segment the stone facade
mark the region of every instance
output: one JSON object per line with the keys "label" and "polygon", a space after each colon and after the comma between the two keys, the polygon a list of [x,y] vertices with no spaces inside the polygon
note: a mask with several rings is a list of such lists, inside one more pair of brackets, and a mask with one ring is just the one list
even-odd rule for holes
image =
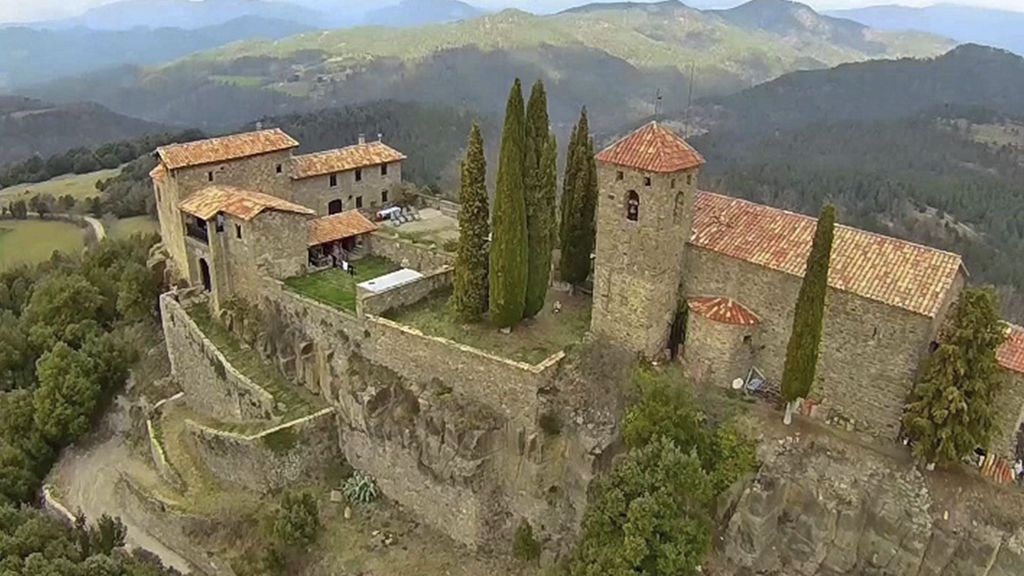
{"label": "stone facade", "polygon": [[188,407],[196,411],[229,422],[241,422],[259,420],[269,420],[273,415],[274,399],[270,394],[235,369],[213,343],[209,341],[188,315],[174,293],[163,294],[160,300],[164,335],[173,375],[182,387]]}
{"label": "stone facade", "polygon": [[996,403],[997,413],[995,432],[991,445],[991,450],[995,453],[1011,460],[1015,460],[1019,432],[1024,421],[1024,374],[1008,370],[1002,370],[1003,388]]}
{"label": "stone facade", "polygon": [[[402,171],[400,161],[387,164],[386,174],[382,174],[382,165],[367,166],[359,169],[361,179],[356,181],[357,170],[353,170],[293,180],[289,200],[315,210],[319,216],[354,209],[372,212],[392,205],[398,198],[402,181]],[[336,202],[333,213],[331,202]]]}
{"label": "stone facade", "polygon": [[333,408],[327,408],[309,416],[253,435],[242,435],[213,429],[191,421],[185,422],[200,460],[216,478],[262,493],[272,492],[292,485],[297,482],[307,482],[321,476],[340,457],[337,430]]}
{"label": "stone facade", "polygon": [[377,232],[370,235],[368,246],[370,254],[384,258],[401,265],[422,272],[430,272],[454,264],[455,255],[436,247],[431,247],[418,244],[406,239],[394,237],[381,232]]}
{"label": "stone facade", "polygon": [[[897,437],[902,410],[920,365],[938,331],[938,320],[830,288],[827,294],[825,319],[816,382],[811,393],[824,416],[852,423],[853,427],[873,435],[893,440]],[[758,331],[751,336],[750,366],[736,365],[737,373],[756,366],[770,381],[780,382],[792,324],[794,310],[801,282],[799,277],[691,246],[687,253],[684,293],[690,295],[720,295],[741,302],[761,319]],[[686,342],[686,353],[705,354],[697,349],[705,342]],[[943,308],[948,307],[963,284],[962,275]],[[702,333],[700,327],[694,330],[700,339],[710,338],[713,346],[721,343]]]}
{"label": "stone facade", "polygon": [[[600,162],[598,166],[599,196],[596,218],[597,229],[592,328],[595,333],[614,340],[649,357],[658,356],[668,346],[668,336],[678,310],[678,290],[684,262],[683,255],[690,231],[696,182],[696,169],[668,174],[643,172]],[[630,202],[638,202],[635,221],[628,213]]]}
{"label": "stone facade", "polygon": [[692,310],[687,314],[684,354],[688,374],[698,383],[726,387],[736,378],[746,379],[749,371],[754,365],[753,360],[756,356],[757,325],[749,326],[719,322],[701,315]]}

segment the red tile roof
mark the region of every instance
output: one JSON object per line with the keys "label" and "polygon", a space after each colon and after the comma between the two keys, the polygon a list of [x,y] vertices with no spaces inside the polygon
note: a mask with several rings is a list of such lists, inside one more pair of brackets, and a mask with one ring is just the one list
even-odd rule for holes
{"label": "red tile roof", "polygon": [[716,322],[740,326],[752,326],[760,323],[760,319],[750,310],[732,299],[721,297],[694,297],[687,300],[689,310],[704,317]]}
{"label": "red tile roof", "polygon": [[294,157],[292,161],[291,178],[300,179],[318,176],[404,160],[406,156],[387,145],[381,142],[370,142],[322,152]]}
{"label": "red tile roof", "polygon": [[672,173],[699,167],[705,163],[704,157],[684,140],[673,132],[655,122],[651,122],[616,142],[599,153],[595,157],[598,161],[650,172],[665,173]]}
{"label": "red tile roof", "polygon": [[265,210],[273,210],[289,212],[305,215],[315,215],[314,211],[310,209],[267,194],[226,186],[210,186],[194,193],[185,200],[179,203],[179,208],[184,212],[205,220],[209,220],[218,213],[222,212],[246,221],[250,220]]}
{"label": "red tile roof", "polygon": [[1007,339],[997,352],[997,359],[1000,365],[1005,368],[1012,371],[1024,374],[1024,328],[1014,325],[1009,325],[1008,335]]}
{"label": "red tile roof", "polygon": [[169,170],[202,165],[287,150],[297,147],[299,143],[280,129],[270,129],[260,131],[238,134],[186,143],[169,145],[158,148],[156,152]]}
{"label": "red tile roof", "polygon": [[[830,287],[930,317],[937,314],[962,265],[960,255],[840,225],[836,229],[829,278]],[[787,211],[708,192],[697,192],[691,242],[695,246],[790,274],[803,277],[817,219]]]}
{"label": "red tile roof", "polygon": [[357,210],[351,210],[315,219],[309,222],[308,245],[314,246],[372,232],[378,229],[376,225],[365,217]]}

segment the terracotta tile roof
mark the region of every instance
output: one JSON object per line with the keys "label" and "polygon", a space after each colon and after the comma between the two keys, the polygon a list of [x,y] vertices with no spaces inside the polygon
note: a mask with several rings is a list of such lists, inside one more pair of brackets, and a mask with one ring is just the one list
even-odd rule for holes
{"label": "terracotta tile roof", "polygon": [[350,210],[344,212],[319,218],[309,221],[308,240],[308,246],[314,246],[372,232],[378,229],[376,225],[365,217],[357,210]]}
{"label": "terracotta tile roof", "polygon": [[158,164],[154,169],[149,172],[149,176],[156,181],[163,181],[166,176],[166,170],[162,164]]}
{"label": "terracotta tile roof", "polygon": [[599,153],[595,157],[598,161],[650,172],[671,173],[698,167],[705,163],[704,157],[684,140],[669,129],[662,126],[655,122],[651,122],[616,142]]}
{"label": "terracotta tile roof", "polygon": [[750,326],[759,324],[760,320],[752,311],[735,301],[724,297],[694,297],[687,300],[689,310],[704,317],[716,322],[741,326]]}
{"label": "terracotta tile roof", "polygon": [[382,142],[370,142],[322,152],[298,156],[292,159],[291,178],[300,179],[345,171],[404,160],[406,156]]}
{"label": "terracotta tile roof", "polygon": [[215,185],[203,189],[192,194],[185,200],[179,203],[179,209],[204,220],[208,220],[214,217],[217,213],[222,212],[246,221],[250,220],[265,210],[273,210],[289,212],[306,215],[315,215],[314,211],[310,209],[267,194],[233,187]]}
{"label": "terracotta tile roof", "polygon": [[1024,374],[1024,328],[1014,325],[1009,325],[1008,335],[1007,339],[997,352],[997,360],[1002,367],[1012,371]]}
{"label": "terracotta tile roof", "polygon": [[[960,255],[840,225],[836,227],[829,278],[830,287],[931,317],[936,315],[962,264]],[[709,250],[797,276],[803,276],[817,219],[787,211],[708,192],[697,192],[691,244]]]}
{"label": "terracotta tile roof", "polygon": [[169,145],[158,148],[156,152],[169,170],[220,162],[296,148],[300,144],[280,129],[269,129],[260,131],[238,134],[186,143]]}

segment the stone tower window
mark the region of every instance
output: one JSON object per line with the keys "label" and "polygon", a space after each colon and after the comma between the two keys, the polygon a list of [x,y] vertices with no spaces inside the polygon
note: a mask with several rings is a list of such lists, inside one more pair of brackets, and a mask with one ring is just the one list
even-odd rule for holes
{"label": "stone tower window", "polygon": [[638,221],[640,200],[636,191],[631,190],[627,193],[626,208],[626,218],[631,221]]}
{"label": "stone tower window", "polygon": [[208,182],[213,182],[214,180],[214,173],[213,171],[209,171],[207,172]]}
{"label": "stone tower window", "polygon": [[340,199],[336,199],[329,202],[328,207],[328,214],[334,214],[342,212],[342,202]]}
{"label": "stone tower window", "polygon": [[281,174],[283,171],[283,165],[279,163],[279,164],[276,165],[276,172],[277,174]]}
{"label": "stone tower window", "polygon": [[676,178],[675,180],[674,178],[670,180],[670,187],[671,189],[675,189],[676,187]]}
{"label": "stone tower window", "polygon": [[356,169],[355,172],[355,181],[358,182],[362,181],[362,170],[360,169]]}
{"label": "stone tower window", "polygon": [[616,180],[618,181],[622,181],[624,178],[624,174],[622,170],[616,172]]}
{"label": "stone tower window", "polygon": [[643,180],[644,186],[651,186],[651,177],[649,176],[644,176]]}
{"label": "stone tower window", "polygon": [[337,185],[337,176],[336,174],[332,174],[329,178],[329,186],[332,187],[336,187]]}
{"label": "stone tower window", "polygon": [[693,181],[693,175],[692,173],[688,173],[687,176],[687,185],[692,185]]}
{"label": "stone tower window", "polygon": [[681,223],[686,213],[685,200],[685,194],[681,192],[676,195],[673,214],[673,219],[676,224]]}
{"label": "stone tower window", "polygon": [[236,238],[238,239],[242,239],[242,230],[241,225],[237,224],[235,226]]}
{"label": "stone tower window", "polygon": [[387,176],[388,174],[388,164],[382,164],[380,170],[381,176]]}

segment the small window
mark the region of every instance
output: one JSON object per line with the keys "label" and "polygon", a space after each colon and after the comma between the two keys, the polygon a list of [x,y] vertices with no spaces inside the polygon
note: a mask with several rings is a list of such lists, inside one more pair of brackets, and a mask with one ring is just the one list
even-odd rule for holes
{"label": "small window", "polygon": [[671,189],[675,189],[676,187],[676,181],[674,178],[670,180],[670,187]]}
{"label": "small window", "polygon": [[360,169],[356,169],[355,172],[355,181],[358,182],[362,181],[362,170]]}
{"label": "small window", "polygon": [[651,177],[647,176],[646,175],[643,179],[643,182],[644,186],[651,186]]}
{"label": "small window", "polygon": [[674,223],[678,224],[681,223],[686,213],[686,200],[684,192],[680,192],[676,195],[673,214]]}
{"label": "small window", "polygon": [[215,230],[219,233],[224,231],[224,216],[221,214],[217,214],[215,220]]}
{"label": "small window", "polygon": [[238,239],[242,239],[242,229],[240,225],[236,223],[235,228],[236,238]]}
{"label": "small window", "polygon": [[874,326],[873,329],[872,336],[872,340],[877,340],[880,335],[880,330],[878,326]]}
{"label": "small window", "polygon": [[380,168],[381,177],[382,176],[387,176],[388,174],[388,164],[382,164]]}
{"label": "small window", "polygon": [[281,174],[283,171],[283,165],[279,163],[279,164],[276,165],[276,172],[277,174]]}
{"label": "small window", "polygon": [[363,197],[361,196],[357,196],[355,200],[356,206],[356,208],[362,208],[363,204]]}
{"label": "small window", "polygon": [[332,174],[329,178],[329,186],[332,187],[336,187],[337,185],[337,176],[336,174]]}
{"label": "small window", "polygon": [[213,182],[214,180],[214,172],[212,171],[208,171],[207,174],[208,182]]}
{"label": "small window", "polygon": [[383,203],[387,203],[388,201],[388,190],[382,190],[381,195],[381,202]]}
{"label": "small window", "polygon": [[743,343],[746,345],[750,345],[752,342],[752,336],[750,335],[744,335],[743,338]]}
{"label": "small window", "polygon": [[687,185],[692,185],[693,181],[693,175],[694,174],[690,173],[688,174],[687,175]]}
{"label": "small window", "polygon": [[159,187],[155,187],[156,198],[158,203],[162,202],[161,198],[161,194],[160,189]]}
{"label": "small window", "polygon": [[333,214],[340,213],[343,207],[341,199],[336,199],[329,202],[328,207],[328,215]]}
{"label": "small window", "polygon": [[617,181],[621,181],[624,179],[624,175],[623,171],[617,171],[616,174],[616,179]]}
{"label": "small window", "polygon": [[627,193],[626,210],[626,216],[629,221],[638,221],[639,209],[639,197],[636,191],[631,190]]}

